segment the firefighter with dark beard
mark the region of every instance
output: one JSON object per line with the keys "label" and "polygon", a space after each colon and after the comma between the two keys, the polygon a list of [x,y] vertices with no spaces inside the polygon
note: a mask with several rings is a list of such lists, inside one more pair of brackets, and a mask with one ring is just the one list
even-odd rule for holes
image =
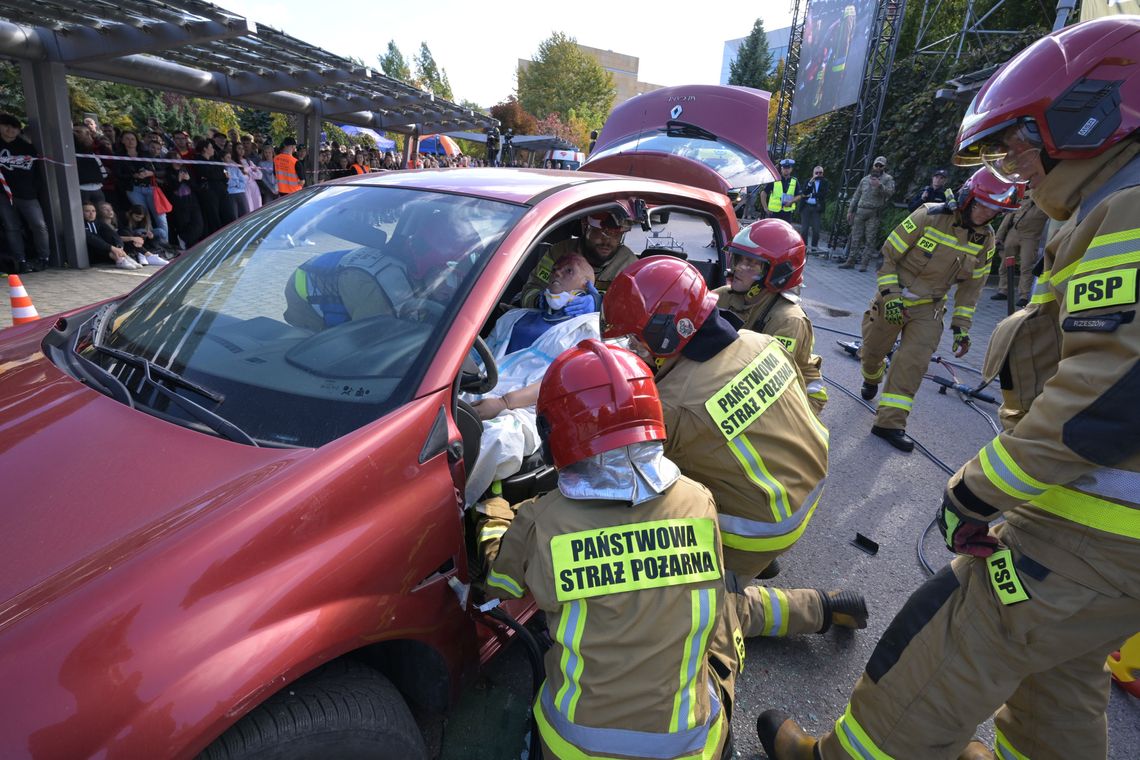
{"label": "firefighter with dark beard", "polygon": [[[522,307],[537,308],[539,296],[547,286],[554,263],[568,253],[579,253],[594,267],[595,277],[594,285],[598,292],[603,294],[614,279],[624,268],[637,260],[636,254],[623,244],[624,237],[630,228],[630,223],[609,212],[590,214],[582,220],[582,236],[557,243],[542,257],[530,275],[522,291]],[[583,296],[577,303],[573,302],[567,307],[567,312],[575,317],[593,310],[592,297]]]}

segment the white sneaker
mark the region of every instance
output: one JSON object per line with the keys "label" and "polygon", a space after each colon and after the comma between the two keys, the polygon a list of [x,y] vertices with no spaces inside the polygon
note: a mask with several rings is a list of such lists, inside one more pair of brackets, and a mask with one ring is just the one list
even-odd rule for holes
{"label": "white sneaker", "polygon": [[140,266],[146,266],[148,262],[144,253],[139,253],[135,255],[137,262]]}
{"label": "white sneaker", "polygon": [[120,269],[131,270],[141,268],[139,264],[127,257],[124,257],[117,260],[115,266]]}
{"label": "white sneaker", "polygon": [[165,266],[168,262],[156,254],[150,253],[145,254],[146,263],[149,265],[158,267]]}

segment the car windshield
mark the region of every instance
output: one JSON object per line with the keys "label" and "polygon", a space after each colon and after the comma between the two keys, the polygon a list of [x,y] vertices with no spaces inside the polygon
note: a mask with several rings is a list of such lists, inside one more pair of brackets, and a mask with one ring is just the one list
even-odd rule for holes
{"label": "car windshield", "polygon": [[[137,406],[163,417],[195,426],[168,391],[147,394],[144,370],[177,380],[168,387],[238,427],[260,445],[320,446],[370,422],[407,401],[486,262],[526,209],[515,205],[480,198],[380,186],[343,185],[317,188],[271,204],[227,227],[194,252],[174,261],[152,284],[126,297],[100,332],[98,345],[85,350],[91,359],[114,373],[131,391]],[[148,360],[128,362],[126,354]]]}
{"label": "car windshield", "polygon": [[732,188],[771,183],[775,178],[761,160],[740,147],[721,139],[701,128],[682,125],[663,128],[649,132],[632,134],[591,155],[590,160],[595,161],[600,158],[621,153],[650,152],[664,153],[688,158],[702,163],[720,174]]}

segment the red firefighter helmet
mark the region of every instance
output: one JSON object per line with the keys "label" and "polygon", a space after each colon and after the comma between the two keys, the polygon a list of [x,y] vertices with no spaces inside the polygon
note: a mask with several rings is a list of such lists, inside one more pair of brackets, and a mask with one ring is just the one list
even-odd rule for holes
{"label": "red firefighter helmet", "polygon": [[709,291],[699,271],[689,262],[670,256],[653,256],[638,261],[625,268],[613,281],[605,294],[602,307],[605,337],[637,336],[656,357],[674,356],[684,347],[717,306],[718,297]]}
{"label": "red firefighter helmet", "polygon": [[1047,156],[1055,160],[1095,157],[1140,128],[1140,17],[1117,15],[1081,23],[1041,38],[1004,64],[983,86],[971,103],[957,134],[955,164],[967,166],[987,162],[1005,179],[1016,179],[1000,167],[1007,150],[1001,138],[1009,127],[1019,125],[1026,140],[1043,148]]}
{"label": "red firefighter helmet", "polygon": [[767,218],[755,222],[741,230],[726,247],[726,252],[732,255],[739,255],[762,262],[765,266],[759,272],[757,280],[764,289],[776,292],[789,290],[802,284],[805,261],[805,243],[792,225],[781,219]]}
{"label": "red firefighter helmet", "polygon": [[624,349],[607,345],[596,339],[588,339],[559,355],[546,372],[541,382],[536,408],[539,430],[548,446],[555,466],[560,469],[593,455],[640,442],[665,440],[666,436],[663,414],[652,372],[635,354]]}
{"label": "red firefighter helmet", "polygon": [[963,214],[967,214],[971,203],[976,202],[997,212],[1016,210],[1019,206],[1021,196],[1019,184],[1004,181],[995,176],[988,167],[982,167],[976,171],[958,191],[958,205]]}

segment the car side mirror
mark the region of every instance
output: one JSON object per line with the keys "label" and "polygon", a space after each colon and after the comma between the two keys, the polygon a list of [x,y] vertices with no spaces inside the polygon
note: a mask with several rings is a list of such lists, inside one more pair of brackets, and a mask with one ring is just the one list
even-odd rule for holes
{"label": "car side mirror", "polygon": [[652,224],[648,205],[644,200],[638,199],[634,203],[634,213],[636,221],[639,223],[643,231],[648,232],[652,230]]}

